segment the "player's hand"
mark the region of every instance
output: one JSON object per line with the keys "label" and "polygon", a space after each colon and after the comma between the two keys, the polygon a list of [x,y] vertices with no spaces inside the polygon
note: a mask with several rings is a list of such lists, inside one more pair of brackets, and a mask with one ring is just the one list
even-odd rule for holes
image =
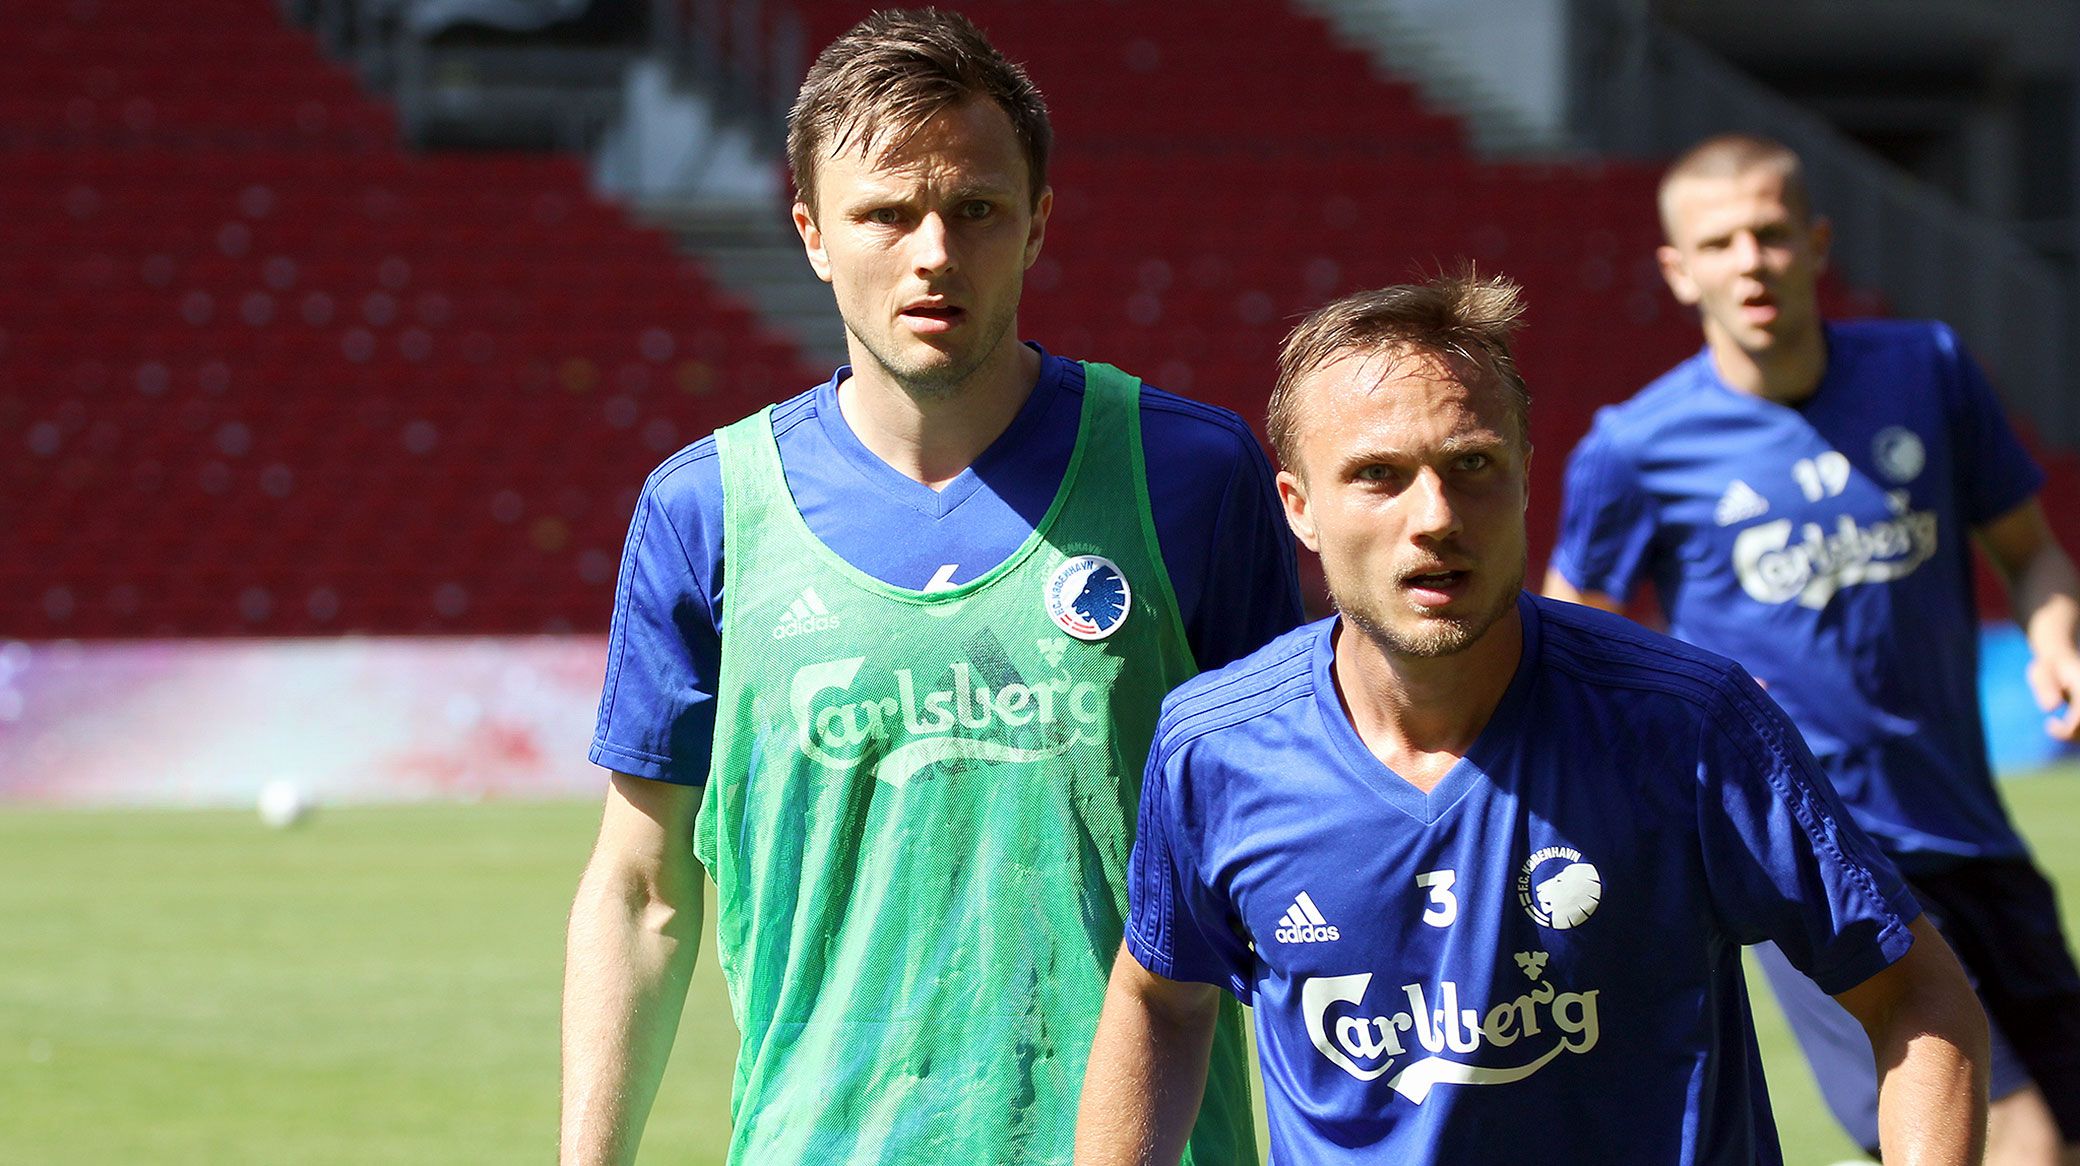
{"label": "player's hand", "polygon": [[2046,713],[2045,728],[2048,735],[2060,741],[2072,741],[2080,736],[2080,653],[2068,651],[2051,658],[2039,656],[2032,659],[2026,671],[2027,680],[2040,709]]}

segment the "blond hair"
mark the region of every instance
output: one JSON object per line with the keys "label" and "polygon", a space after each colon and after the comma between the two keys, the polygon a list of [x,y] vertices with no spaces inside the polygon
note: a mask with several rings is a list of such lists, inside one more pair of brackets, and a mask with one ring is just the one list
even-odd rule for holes
{"label": "blond hair", "polygon": [[1267,432],[1281,464],[1295,468],[1302,406],[1299,381],[1345,354],[1417,351],[1464,363],[1499,382],[1508,392],[1520,439],[1528,441],[1529,390],[1517,369],[1511,345],[1524,311],[1520,286],[1500,276],[1483,277],[1469,267],[1413,284],[1397,285],[1347,296],[1316,310],[1291,331],[1281,346],[1278,377],[1268,407]]}
{"label": "blond hair", "polygon": [[1781,178],[1783,203],[1801,221],[1810,221],[1812,210],[1800,159],[1796,153],[1779,141],[1754,134],[1737,132],[1717,135],[1694,144],[1673,162],[1663,174],[1657,190],[1657,204],[1665,236],[1673,240],[1672,191],[1680,183],[1692,179],[1715,180],[1735,179],[1757,171],[1772,172]]}

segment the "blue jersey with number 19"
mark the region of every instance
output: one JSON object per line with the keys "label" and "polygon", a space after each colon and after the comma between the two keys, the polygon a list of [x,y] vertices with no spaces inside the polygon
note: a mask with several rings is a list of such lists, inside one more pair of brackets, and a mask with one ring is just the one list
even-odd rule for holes
{"label": "blue jersey with number 19", "polygon": [[1977,695],[1977,630],[1969,551],[1970,532],[2029,500],[2044,479],[2012,432],[1976,366],[1944,325],[1919,322],[1859,321],[1826,325],[1827,369],[1813,396],[1793,406],[1734,390],[1717,375],[1709,351],[1696,355],[1623,404],[1604,409],[1570,460],[1554,569],[1576,587],[1624,599],[1642,578],[1652,578],[1673,635],[1746,665],[1795,721],[1858,821],[1910,872],[1939,868],[1960,858],[2021,856],[2025,849],[2001,807],[1987,762]]}
{"label": "blue jersey with number 19", "polygon": [[1283,1163],[1500,1161],[1504,1155],[1557,1164],[1780,1163],[1744,990],[1738,948],[1769,937],[1831,993],[1860,983],[1905,954],[1918,907],[1886,860],[1849,820],[1789,721],[1737,665],[1595,611],[1523,597],[1524,655],[1505,696],[1467,755],[1426,795],[1376,760],[1350,725],[1331,676],[1337,620],[1308,624],[1234,665],[1186,683],[1167,702],[1146,777],[1131,873],[1127,945],[1145,967],[1168,978],[1221,984],[1255,1007],[1274,1159]]}

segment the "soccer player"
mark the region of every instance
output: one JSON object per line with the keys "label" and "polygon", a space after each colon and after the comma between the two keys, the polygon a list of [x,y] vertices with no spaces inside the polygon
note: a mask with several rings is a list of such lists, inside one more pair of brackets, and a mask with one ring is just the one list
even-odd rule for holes
{"label": "soccer player", "polygon": [[[1660,186],[1661,270],[1678,300],[1700,311],[1705,348],[1623,404],[1603,410],[1569,462],[1560,535],[1545,584],[1546,594],[1615,610],[1650,578],[1675,636],[1743,662],[1798,725],[1855,819],[1893,859],[1974,978],[1994,1027],[1992,1163],[2033,1165],[2080,1158],[2080,977],[2062,934],[2054,896],[2004,811],[1989,770],[1976,691],[1977,633],[1968,536],[1975,535],[2004,580],[2034,656],[2029,678],[2054,735],[2069,739],[2080,724],[2075,572],[2034,501],[2043,476],[2017,441],[1976,365],[1941,323],[1878,321],[1823,322],[1815,286],[1826,260],[1831,227],[1810,208],[1797,156],[1774,141],[1736,134],[1703,141],[1671,166]],[[1873,1064],[1856,1026],[1766,948],[1759,955],[1838,1119],[1865,1147],[1876,1147]]]}
{"label": "soccer player", "polygon": [[[637,507],[623,563],[593,760],[614,770],[598,841],[571,914],[565,990],[563,1152],[566,1163],[630,1159],[675,1031],[702,924],[701,868],[717,882],[717,945],[739,1027],[730,1160],[737,1163],[1057,1163],[1070,1158],[1077,1090],[1122,924],[1133,809],[1161,695],[1201,667],[1223,664],[1300,621],[1296,568],[1265,458],[1240,418],[1150,389],[1112,367],[1068,361],[1018,341],[1022,275],[1039,254],[1053,196],[1045,181],[1050,128],[1040,94],[963,16],[927,11],[877,13],[818,55],[789,120],[796,221],[812,268],[835,288],[851,360],[826,383],[695,443],[653,473]],[[1212,1166],[1256,1160],[1239,1027],[1230,1027],[1192,1149]]]}
{"label": "soccer player", "polygon": [[1984,1023],[1958,966],[1893,870],[1848,819],[1789,722],[1739,666],[1600,612],[1524,594],[1528,398],[1509,349],[1520,306],[1512,284],[1465,275],[1356,295],[1317,311],[1287,339],[1269,421],[1288,523],[1320,560],[1339,615],[1286,634],[1240,662],[1187,683],[1166,701],[1143,788],[1128,927],[1092,1052],[1078,1131],[1079,1162],[1173,1162],[1196,1101],[1221,986],[1254,1004],[1275,1162],[1765,1164],[1781,1162],[1743,989],[1739,947],[1769,936],[1865,1024],[1886,1068],[1882,1111],[1888,1148],[1903,1162],[1976,1163],[1984,1111]]}

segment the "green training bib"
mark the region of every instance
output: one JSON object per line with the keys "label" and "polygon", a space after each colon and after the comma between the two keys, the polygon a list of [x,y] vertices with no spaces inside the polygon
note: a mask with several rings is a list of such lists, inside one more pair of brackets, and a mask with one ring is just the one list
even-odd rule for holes
{"label": "green training bib", "polygon": [[[890,586],[848,565],[811,533],[787,491],[768,410],[719,431],[728,574],[714,760],[695,827],[696,851],[719,887],[718,950],[741,1036],[733,1093],[731,1163],[1068,1164],[1084,1067],[1123,926],[1127,864],[1141,777],[1162,695],[1195,672],[1149,513],[1139,426],[1139,382],[1114,368],[1089,364],[1076,447],[1055,500],[1031,537],[996,569],[951,590],[921,593]],[[1225,1006],[1204,1106],[1187,1161],[1216,1166],[1256,1161],[1238,1009]]]}

